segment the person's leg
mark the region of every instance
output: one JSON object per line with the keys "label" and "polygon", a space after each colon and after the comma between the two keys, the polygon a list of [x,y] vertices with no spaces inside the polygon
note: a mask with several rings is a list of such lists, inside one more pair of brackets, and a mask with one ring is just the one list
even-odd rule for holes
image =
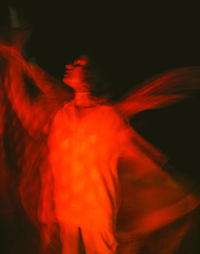
{"label": "person's leg", "polygon": [[116,253],[117,243],[112,233],[108,232],[103,232],[92,230],[85,229],[81,228],[81,231],[85,249],[86,254],[114,254]]}
{"label": "person's leg", "polygon": [[79,235],[78,227],[65,223],[64,223],[60,225],[60,236],[62,244],[62,254],[78,254]]}

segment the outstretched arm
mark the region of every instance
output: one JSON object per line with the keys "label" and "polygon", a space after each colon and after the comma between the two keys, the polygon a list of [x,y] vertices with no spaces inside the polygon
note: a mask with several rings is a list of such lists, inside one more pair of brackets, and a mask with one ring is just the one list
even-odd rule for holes
{"label": "outstretched arm", "polygon": [[186,68],[182,68],[170,71],[166,73],[160,75],[150,80],[139,86],[135,89],[127,96],[120,102],[116,103],[116,107],[118,111],[119,111],[124,115],[130,117],[141,112],[142,111],[146,110],[159,108],[176,102],[186,97],[193,91],[200,89],[200,67],[188,67]]}
{"label": "outstretched arm", "polygon": [[[67,86],[61,84],[55,79],[46,73],[41,69],[37,66],[26,62],[22,56],[20,51],[14,46],[9,46],[4,44],[0,44],[0,52],[7,61],[7,68],[4,77],[4,84],[8,97],[12,104],[13,108],[16,112],[24,127],[32,134],[37,130],[43,128],[46,123],[45,122],[52,114],[55,111],[65,102],[70,100],[73,98],[73,94]],[[33,100],[30,96],[27,89],[27,85],[24,78],[25,74],[33,83],[38,89],[38,94]]]}
{"label": "outstretched arm", "polygon": [[[4,56],[8,61],[6,71],[4,75],[4,87],[6,91],[8,98],[11,102],[12,106],[14,110],[17,114],[21,122],[25,129],[26,129],[32,134],[38,127],[44,123],[46,115],[45,116],[44,108],[42,111],[42,102],[44,105],[44,96],[39,95],[36,99],[32,100],[28,92],[24,79],[24,67],[23,63],[19,60],[20,56],[11,48],[11,52]],[[14,57],[12,56],[13,52],[17,55]]]}
{"label": "outstretched arm", "polygon": [[[28,33],[21,25],[18,18],[17,13],[14,8],[9,8],[11,25],[12,41],[11,43],[2,43],[0,40],[0,57],[3,56],[7,63],[6,70],[2,75],[4,76],[4,89],[12,105],[25,129],[27,129],[32,135],[37,130],[41,130],[45,125],[52,113],[66,101],[72,99],[73,95],[71,89],[57,81],[57,80],[49,75],[38,66],[25,60],[22,55],[23,47],[26,41]],[[27,80],[25,76],[29,79],[38,91],[37,96],[31,97],[31,93],[28,92]]]}

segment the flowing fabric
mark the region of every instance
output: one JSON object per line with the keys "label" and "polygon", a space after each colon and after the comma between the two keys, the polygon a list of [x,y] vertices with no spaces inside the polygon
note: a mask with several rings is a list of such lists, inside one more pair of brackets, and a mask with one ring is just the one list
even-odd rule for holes
{"label": "flowing fabric", "polygon": [[[41,233],[41,247],[50,245],[58,225],[60,237],[62,244],[62,253],[79,253],[80,231],[82,238],[85,252],[90,254],[123,253],[140,253],[146,244],[148,250],[144,253],[173,253],[191,226],[191,220],[183,219],[199,206],[199,200],[194,193],[186,193],[183,188],[171,178],[163,168],[167,161],[167,157],[160,152],[140,136],[128,122],[130,117],[144,110],[153,109],[170,104],[186,97],[189,91],[200,88],[200,67],[183,68],[164,74],[132,91],[126,98],[116,104],[106,103],[91,97],[91,104],[82,106],[76,104],[75,99],[76,94],[68,87],[50,76],[37,66],[28,62],[23,58],[20,47],[0,43],[1,60],[0,101],[0,140],[1,162],[0,193],[2,205],[4,212],[14,208],[15,195],[10,193],[19,193],[22,205],[31,221]],[[160,239],[160,247],[148,244],[148,235],[158,231],[182,218],[182,224],[175,227],[176,234],[169,234]],[[14,164],[9,163],[8,156],[13,155]],[[161,244],[164,237],[169,244]],[[18,172],[16,181],[14,170]],[[45,253],[45,247],[40,249]]]}

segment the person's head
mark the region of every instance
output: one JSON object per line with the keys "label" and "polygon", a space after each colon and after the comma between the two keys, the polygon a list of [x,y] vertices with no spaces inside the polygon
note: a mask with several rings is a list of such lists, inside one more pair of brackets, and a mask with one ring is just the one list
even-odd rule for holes
{"label": "person's head", "polygon": [[75,60],[73,64],[66,65],[66,72],[63,79],[63,82],[74,89],[76,93],[77,92],[89,92],[90,90],[90,86],[88,82],[85,80],[87,80],[87,76],[88,74],[86,70],[86,66],[88,65],[88,58],[85,56],[83,56],[76,60]]}
{"label": "person's head", "polygon": [[63,82],[67,85],[73,88],[75,93],[75,101],[77,105],[82,105],[80,106],[88,105],[92,103],[98,104],[102,104],[107,103],[108,96],[107,91],[109,84],[102,79],[94,66],[92,63],[91,59],[86,56],[81,56],[81,57],[74,61],[73,64],[66,65],[66,72],[63,79]]}

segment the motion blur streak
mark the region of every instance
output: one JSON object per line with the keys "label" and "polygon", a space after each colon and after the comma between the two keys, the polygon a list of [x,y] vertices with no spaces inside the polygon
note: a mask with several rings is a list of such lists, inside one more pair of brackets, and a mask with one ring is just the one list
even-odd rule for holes
{"label": "motion blur streak", "polygon": [[[179,69],[159,76],[145,83],[134,90],[121,101],[116,103],[110,103],[91,95],[92,85],[88,83],[86,77],[90,74],[85,71],[88,63],[87,57],[83,57],[66,66],[67,70],[63,80],[65,84],[61,83],[46,73],[38,66],[27,61],[23,58],[20,44],[18,39],[18,46],[0,43],[1,62],[0,99],[0,160],[1,164],[0,193],[4,213],[15,208],[15,201],[19,193],[23,207],[31,221],[36,227],[40,233],[41,245],[40,251],[44,253],[54,253],[52,246],[56,235],[60,237],[62,245],[62,254],[81,254],[80,245],[81,238],[84,245],[83,249],[88,254],[139,253],[145,245],[148,250],[144,253],[171,253],[175,252],[181,241],[192,225],[193,221],[186,216],[199,206],[199,200],[194,193],[187,193],[182,185],[175,182],[163,169],[167,161],[167,157],[160,152],[140,136],[128,122],[130,117],[144,110],[153,109],[173,103],[185,98],[191,90],[200,89],[200,67],[194,67]],[[174,223],[173,232],[168,233],[157,241],[155,246],[148,242],[148,236]],[[178,220],[182,220],[181,225],[175,225]],[[10,163],[10,157],[15,163]]]}

